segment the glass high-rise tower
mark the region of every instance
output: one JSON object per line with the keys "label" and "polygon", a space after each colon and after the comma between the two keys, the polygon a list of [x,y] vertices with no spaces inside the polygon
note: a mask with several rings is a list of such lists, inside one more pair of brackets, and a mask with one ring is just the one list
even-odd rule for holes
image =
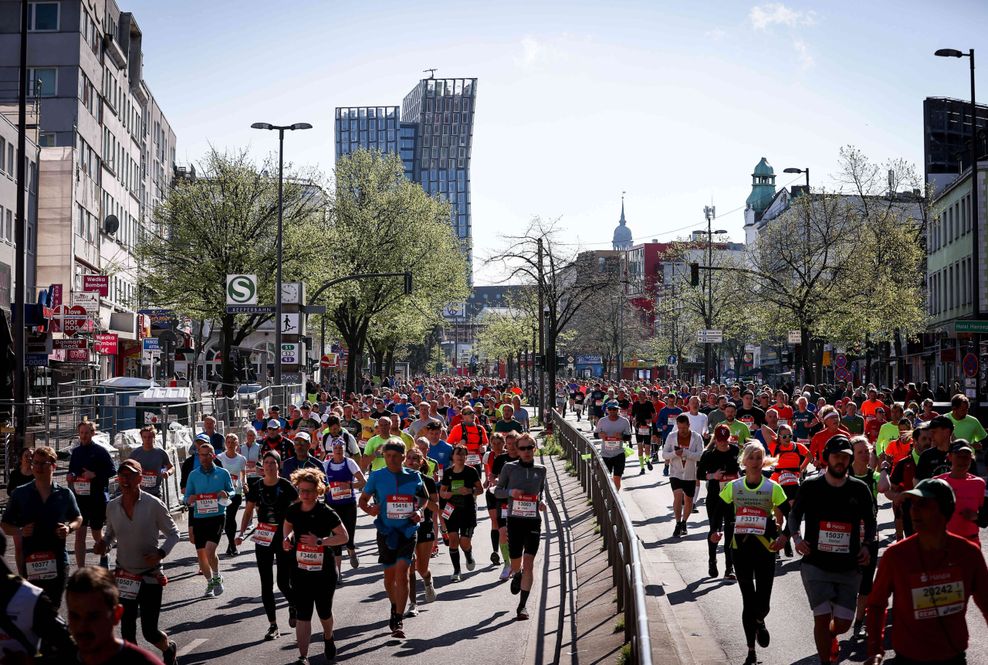
{"label": "glass high-rise tower", "polygon": [[421,80],[404,98],[399,117],[398,107],[341,107],[336,109],[336,157],[348,154],[359,148],[376,149],[384,153],[399,154],[403,161],[406,177],[422,186],[429,195],[440,197],[451,204],[451,224],[468,262],[468,279],[472,272],[472,239],[470,185],[470,161],[477,82],[476,78],[430,78]]}

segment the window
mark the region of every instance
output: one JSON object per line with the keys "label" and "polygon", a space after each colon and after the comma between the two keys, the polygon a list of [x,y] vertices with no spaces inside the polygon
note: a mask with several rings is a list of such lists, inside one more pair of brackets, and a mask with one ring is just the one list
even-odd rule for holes
{"label": "window", "polygon": [[53,67],[49,68],[28,68],[28,84],[27,91],[29,96],[50,97],[55,96],[57,91],[57,69]]}
{"label": "window", "polygon": [[56,134],[53,132],[42,132],[39,137],[39,147],[52,147],[56,146]]}
{"label": "window", "polygon": [[6,212],[6,236],[12,243],[13,239],[13,215],[12,211],[8,209]]}
{"label": "window", "polygon": [[6,145],[6,141],[2,138],[0,138],[0,173],[4,173],[6,170],[5,165]]}
{"label": "window", "polygon": [[59,2],[30,2],[28,27],[29,31],[57,31],[59,22]]}

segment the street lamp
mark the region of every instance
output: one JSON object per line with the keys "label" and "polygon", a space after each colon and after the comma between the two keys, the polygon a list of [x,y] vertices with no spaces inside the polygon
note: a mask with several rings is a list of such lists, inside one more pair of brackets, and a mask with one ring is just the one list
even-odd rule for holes
{"label": "street lamp", "polygon": [[[808,269],[810,258],[810,233],[809,210],[806,211],[804,230],[805,234],[804,240],[805,244],[804,249],[804,273],[808,273]],[[793,174],[805,174],[806,188],[805,195],[810,195],[810,170],[808,167],[804,169],[790,167],[783,170],[784,173]],[[798,372],[798,366],[794,371],[794,381]],[[780,360],[780,371],[781,369],[781,358]]]}
{"label": "street lamp", "polygon": [[[707,265],[708,269],[705,276],[706,280],[708,301],[707,306],[707,317],[706,324],[708,328],[712,325],[712,272],[710,269],[712,266],[712,236],[715,234],[726,234],[727,230],[712,230],[712,221],[716,215],[715,206],[704,206],[704,213],[708,227],[706,233],[708,237],[707,244]],[[711,378],[710,374],[711,356],[711,343],[707,342],[705,345],[705,380],[709,383]]]}
{"label": "street lamp", "polygon": [[280,386],[282,382],[281,362],[282,334],[282,295],[283,231],[283,153],[284,131],[290,131],[311,129],[312,125],[308,123],[296,123],[285,126],[280,126],[262,122],[255,122],[250,127],[254,129],[279,131],[279,165],[278,188],[278,216],[276,250],[276,294],[275,317],[275,340],[276,350],[274,368],[274,384]]}
{"label": "street lamp", "polygon": [[810,184],[810,169],[808,168],[803,169],[790,167],[783,170],[784,173],[795,174],[805,174],[806,182],[806,193],[809,194]]}

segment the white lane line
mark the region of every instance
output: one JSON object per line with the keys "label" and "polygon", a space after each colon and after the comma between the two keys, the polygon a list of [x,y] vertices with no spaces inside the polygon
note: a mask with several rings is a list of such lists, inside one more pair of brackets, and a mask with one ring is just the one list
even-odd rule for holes
{"label": "white lane line", "polygon": [[177,651],[176,656],[181,658],[194,650],[199,646],[204,643],[209,639],[199,638],[193,640],[183,647]]}

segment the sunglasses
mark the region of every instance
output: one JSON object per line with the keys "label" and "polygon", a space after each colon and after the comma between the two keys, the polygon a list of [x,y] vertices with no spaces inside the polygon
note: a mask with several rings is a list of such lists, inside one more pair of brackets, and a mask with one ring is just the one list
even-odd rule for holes
{"label": "sunglasses", "polygon": [[792,437],[792,435],[788,434],[780,434],[779,433],[778,438],[783,439],[791,439]]}
{"label": "sunglasses", "polygon": [[516,448],[520,451],[532,451],[536,448],[533,446],[519,446]]}

